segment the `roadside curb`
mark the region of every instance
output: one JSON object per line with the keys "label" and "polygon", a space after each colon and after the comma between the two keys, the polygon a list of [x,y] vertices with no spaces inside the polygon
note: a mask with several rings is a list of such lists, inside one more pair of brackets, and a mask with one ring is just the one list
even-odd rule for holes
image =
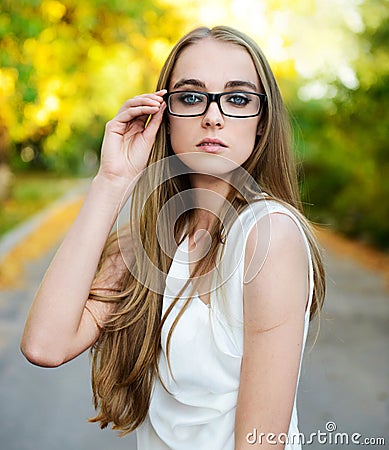
{"label": "roadside curb", "polygon": [[28,236],[32,232],[40,226],[59,206],[63,206],[76,200],[81,195],[85,194],[90,181],[89,179],[82,179],[79,186],[77,186],[33,216],[20,224],[5,234],[0,240],[0,263],[6,256],[17,244]]}
{"label": "roadside curb", "polygon": [[[8,276],[3,277],[6,272],[15,272],[19,269],[13,266],[19,266],[39,255],[40,251],[43,252],[54,245],[56,240],[60,238],[68,224],[65,216],[68,210],[71,216],[74,216],[76,210],[78,210],[85,196],[88,187],[90,183],[90,179],[81,179],[77,185],[61,197],[39,212],[4,235],[0,240],[0,288],[9,285]],[[42,238],[43,244],[39,245],[34,244],[34,240],[41,232]],[[50,234],[47,231],[47,225],[54,221],[54,227],[52,226]],[[15,278],[15,273],[9,279]]]}

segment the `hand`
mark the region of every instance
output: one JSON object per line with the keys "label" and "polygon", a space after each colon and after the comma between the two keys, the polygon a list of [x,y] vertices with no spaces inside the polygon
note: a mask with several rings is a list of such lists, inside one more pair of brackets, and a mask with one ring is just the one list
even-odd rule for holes
{"label": "hand", "polygon": [[[99,175],[111,180],[117,180],[126,184],[131,183],[143,170],[146,166],[157,131],[162,121],[163,115],[166,105],[162,97],[166,93],[166,89],[153,93],[140,95],[126,101],[115,117],[107,123],[102,146],[101,161],[98,175]],[[151,114],[151,119],[145,128],[146,121]]]}

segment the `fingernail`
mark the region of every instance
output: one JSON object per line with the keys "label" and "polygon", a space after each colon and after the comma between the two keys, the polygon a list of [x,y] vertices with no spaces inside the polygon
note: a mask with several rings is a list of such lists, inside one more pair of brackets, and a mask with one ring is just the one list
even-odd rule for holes
{"label": "fingernail", "polygon": [[156,94],[163,94],[167,93],[167,90],[165,89],[163,89],[158,91],[157,90]]}

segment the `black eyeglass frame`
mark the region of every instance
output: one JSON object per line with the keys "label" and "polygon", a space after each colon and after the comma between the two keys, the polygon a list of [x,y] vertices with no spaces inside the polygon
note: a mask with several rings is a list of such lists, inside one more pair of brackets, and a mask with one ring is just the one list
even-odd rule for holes
{"label": "black eyeglass frame", "polygon": [[[219,108],[219,110],[224,116],[236,118],[247,118],[254,117],[258,116],[261,112],[263,107],[267,102],[267,98],[266,94],[262,93],[243,91],[234,91],[218,93],[211,93],[199,91],[191,90],[186,90],[184,91],[172,91],[167,93],[163,95],[163,99],[164,99],[167,105],[167,110],[170,115],[180,117],[196,117],[203,116],[207,111],[209,107],[212,102],[216,102]],[[252,114],[247,116],[238,116],[225,113],[221,105],[220,98],[225,95],[230,95],[233,94],[250,94],[258,96],[261,99],[263,99],[263,103],[260,103],[259,110],[256,114]],[[179,114],[171,112],[169,100],[170,96],[177,93],[181,93],[198,94],[205,95],[207,99],[207,104],[205,110],[200,114],[189,114],[191,115],[183,114]]]}

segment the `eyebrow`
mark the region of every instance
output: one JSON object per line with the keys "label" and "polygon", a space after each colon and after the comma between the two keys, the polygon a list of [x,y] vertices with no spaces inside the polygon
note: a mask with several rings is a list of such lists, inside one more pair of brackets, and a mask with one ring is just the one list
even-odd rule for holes
{"label": "eyebrow", "polygon": [[[177,89],[183,86],[188,86],[186,85],[193,86],[203,88],[205,89],[206,87],[205,83],[197,79],[181,79],[174,84],[173,89]],[[253,83],[249,81],[241,80],[234,80],[227,82],[223,88],[247,87],[255,91],[257,91],[257,86]]]}
{"label": "eyebrow", "polygon": [[249,81],[235,80],[234,80],[226,83],[225,88],[238,87],[247,87],[255,91],[259,90],[258,89],[257,86],[253,83]]}
{"label": "eyebrow", "polygon": [[176,89],[187,85],[199,87],[204,88],[206,87],[204,83],[199,80],[195,79],[182,79],[178,81],[177,81],[173,87],[173,89]]}

